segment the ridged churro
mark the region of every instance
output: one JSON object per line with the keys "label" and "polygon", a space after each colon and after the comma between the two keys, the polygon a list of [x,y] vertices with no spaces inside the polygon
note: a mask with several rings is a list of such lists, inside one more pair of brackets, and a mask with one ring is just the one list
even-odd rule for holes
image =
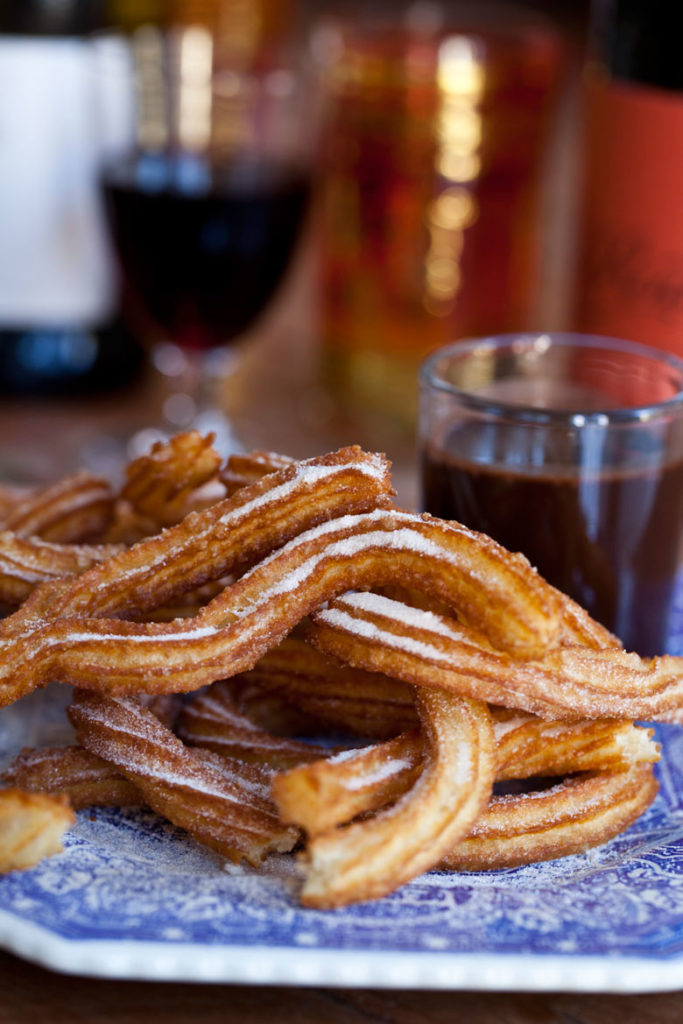
{"label": "ridged churro", "polygon": [[65,477],[56,483],[37,490],[14,503],[3,518],[2,529],[9,531],[20,537],[35,537],[49,542],[65,544],[78,543],[100,539],[112,521],[114,511],[115,495],[109,483],[101,477],[82,471]]}
{"label": "ridged churro", "polygon": [[65,796],[75,811],[92,806],[138,806],[144,803],[141,792],[113,766],[79,745],[23,750],[3,773],[3,780],[26,791]]}
{"label": "ridged churro", "polygon": [[10,530],[2,530],[0,534],[0,601],[12,605],[18,604],[27,599],[39,585],[48,581],[59,580],[82,573],[91,567],[111,558],[122,549],[118,545],[104,545],[64,544],[45,541],[38,537],[24,537]]}
{"label": "ridged churro", "polygon": [[323,833],[309,841],[303,856],[306,874],[301,896],[304,906],[331,908],[357,901],[381,897],[440,861],[462,836],[466,835],[488,802],[493,781],[493,735],[490,716],[485,704],[425,689],[418,694],[417,700],[424,740],[424,758],[421,772],[414,785],[399,801],[371,818]]}
{"label": "ridged churro", "polygon": [[62,850],[62,835],[74,822],[74,816],[66,798],[36,793],[29,793],[16,788],[0,789],[0,874],[32,867],[46,857],[53,856]]}
{"label": "ridged churro", "polygon": [[[623,651],[617,639],[538,575],[525,559],[461,525],[394,509],[388,462],[354,447],[302,462],[265,452],[233,457],[222,467],[211,438],[190,432],[159,445],[128,467],[126,484],[115,496],[104,482],[82,474],[30,494],[0,493],[0,601],[24,603],[0,623],[0,707],[55,678],[78,688],[68,712],[81,746],[23,751],[4,775],[14,788],[0,791],[0,812],[16,823],[26,808],[49,842],[35,847],[24,829],[12,856],[20,861],[56,848],[55,837],[71,820],[66,798],[77,808],[99,804],[146,805],[219,854],[257,865],[269,851],[289,851],[304,835],[302,903],[320,909],[381,897],[428,868],[475,870],[506,867],[588,849],[625,829],[655,798],[658,749],[649,730],[634,726],[633,718],[683,718],[683,658],[642,659]],[[515,788],[515,796],[492,795],[494,780]],[[119,545],[80,543],[84,531]],[[544,790],[542,776],[563,780]]]}
{"label": "ridged churro", "polygon": [[372,508],[392,493],[387,461],[353,447],[329,455],[288,466],[202,511],[189,514],[181,523],[137,544],[74,582],[63,594],[54,612],[62,615],[99,616],[147,611],[164,605],[210,581],[218,580],[255,562],[300,533],[323,521]]}
{"label": "ridged churro", "polygon": [[650,766],[636,765],[624,771],[591,773],[566,780],[551,789],[512,796],[494,797],[488,809],[477,821],[468,837],[461,841],[443,858],[438,868],[451,871],[480,871],[514,867],[583,852],[606,842],[625,830],[647,809],[656,795],[657,785]]}
{"label": "ridged churro", "polygon": [[[273,796],[283,819],[301,827],[311,836],[349,821],[359,815],[374,811],[399,798],[414,784],[422,765],[423,748],[420,730],[413,730],[383,743],[370,745],[347,754],[343,759],[327,758],[294,768],[277,776],[273,781]],[[651,738],[651,730],[636,727],[630,722],[612,721],[564,723],[549,723],[535,717],[517,713],[512,718],[494,708],[493,723],[495,743],[495,781],[515,779],[524,780],[536,776],[560,776],[579,771],[624,771],[637,764],[651,764],[659,759],[659,747]]]}
{"label": "ridged churro", "polygon": [[258,767],[204,752],[199,753],[188,748],[147,709],[131,698],[111,698],[96,694],[78,693],[67,711],[81,745],[119,770],[141,793],[146,804],[175,824],[185,829],[198,841],[232,860],[244,859],[257,865],[271,849],[282,852],[292,849],[297,839],[297,831],[281,824],[269,797],[270,773]]}
{"label": "ridged churro", "polygon": [[129,503],[135,512],[147,518],[157,529],[177,523],[193,509],[193,505],[199,491],[212,481],[217,480],[222,458],[212,446],[214,435],[202,436],[198,431],[190,431],[171,438],[168,442],[156,442],[148,453],[135,459],[126,467],[126,479],[121,491],[121,498]]}
{"label": "ridged churro", "polygon": [[322,651],[360,669],[380,672],[417,686],[434,686],[506,707],[517,708],[551,720],[590,718],[650,719],[677,710],[683,701],[683,658],[670,656],[647,660],[621,650],[558,645],[537,657],[512,656],[493,647],[485,635],[443,616],[410,607],[378,594],[347,594],[312,613],[311,641]]}
{"label": "ridged churro", "polygon": [[[89,687],[131,692],[159,693],[188,690],[251,667],[263,651],[278,641],[315,602],[315,588],[309,585],[300,602],[281,614],[288,599],[273,593],[264,617],[257,611],[259,583],[245,579],[218,596],[193,619],[170,623],[141,623],[92,617],[127,614],[161,605],[180,594],[260,556],[284,537],[323,519],[377,503],[390,488],[387,466],[379,457],[365,455],[357,449],[347,449],[325,458],[286,468],[200,513],[195,513],[157,537],[143,541],[75,579],[39,588],[16,614],[0,623],[0,650],[4,658],[0,673],[0,705],[11,702],[52,677]],[[270,570],[275,584],[296,562],[296,554]]]}

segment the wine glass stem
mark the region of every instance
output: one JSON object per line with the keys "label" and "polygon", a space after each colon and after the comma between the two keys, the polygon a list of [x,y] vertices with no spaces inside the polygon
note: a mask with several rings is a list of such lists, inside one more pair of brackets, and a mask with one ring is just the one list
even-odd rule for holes
{"label": "wine glass stem", "polygon": [[163,402],[163,426],[170,435],[180,430],[196,429],[203,433],[214,432],[216,436],[214,446],[225,455],[242,449],[231,426],[225,404],[223,383],[236,367],[236,355],[231,349],[193,350],[183,349],[171,342],[158,346],[154,354],[154,364],[166,380],[166,392]]}

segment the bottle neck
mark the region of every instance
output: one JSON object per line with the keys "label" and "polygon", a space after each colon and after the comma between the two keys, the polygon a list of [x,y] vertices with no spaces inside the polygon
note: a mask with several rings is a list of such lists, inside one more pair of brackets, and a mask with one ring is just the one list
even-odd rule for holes
{"label": "bottle neck", "polygon": [[106,0],[63,0],[59,4],[48,0],[20,0],[0,5],[0,34],[45,37],[85,36],[106,24]]}
{"label": "bottle neck", "polygon": [[683,12],[673,0],[595,0],[592,15],[592,57],[613,78],[627,82],[638,83],[672,91],[683,91],[683,60],[681,56],[681,29],[683,25]]}

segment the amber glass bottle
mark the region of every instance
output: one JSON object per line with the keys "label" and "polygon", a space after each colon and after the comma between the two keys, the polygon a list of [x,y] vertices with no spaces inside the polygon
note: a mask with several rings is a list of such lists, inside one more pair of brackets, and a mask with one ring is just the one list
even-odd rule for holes
{"label": "amber glass bottle", "polygon": [[378,23],[341,30],[337,61],[331,66],[329,133],[323,178],[321,250],[321,331],[327,376],[339,405],[370,421],[376,443],[387,443],[377,430],[414,430],[417,368],[425,354],[457,338],[528,328],[536,295],[539,228],[538,204],[545,147],[561,60],[561,45],[555,31],[542,20],[501,16],[495,22],[476,19],[433,27],[395,21],[389,28]]}

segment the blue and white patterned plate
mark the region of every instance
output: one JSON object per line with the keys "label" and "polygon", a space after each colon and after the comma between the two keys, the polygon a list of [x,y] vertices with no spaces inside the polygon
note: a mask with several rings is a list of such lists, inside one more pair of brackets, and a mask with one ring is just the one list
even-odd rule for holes
{"label": "blue and white patterned plate", "polygon": [[[306,911],[297,905],[297,866],[293,857],[273,856],[260,871],[228,865],[149,812],[106,809],[80,813],[76,827],[68,834],[64,852],[33,869],[0,877],[0,945],[15,953],[67,972],[127,978],[388,987],[610,991],[651,991],[683,988],[683,748],[683,728],[661,727],[664,756],[658,768],[661,791],[651,810],[622,837],[586,855],[494,874],[427,874],[383,900],[333,912]],[[68,689],[55,686],[0,712],[0,765],[25,744],[53,744],[70,740],[63,711]]]}

